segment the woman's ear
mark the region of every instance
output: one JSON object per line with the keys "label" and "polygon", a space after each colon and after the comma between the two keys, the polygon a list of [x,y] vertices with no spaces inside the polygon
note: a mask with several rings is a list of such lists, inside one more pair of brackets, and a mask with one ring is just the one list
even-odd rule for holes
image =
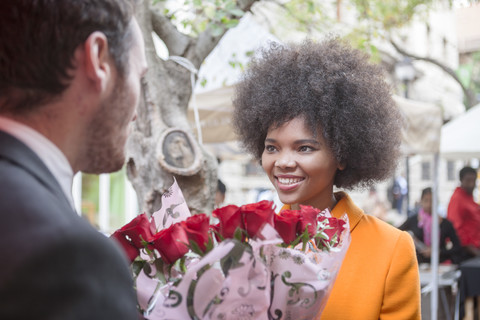
{"label": "woman's ear", "polygon": [[337,169],[341,171],[345,169],[346,167],[347,166],[343,163],[338,163],[337,168]]}

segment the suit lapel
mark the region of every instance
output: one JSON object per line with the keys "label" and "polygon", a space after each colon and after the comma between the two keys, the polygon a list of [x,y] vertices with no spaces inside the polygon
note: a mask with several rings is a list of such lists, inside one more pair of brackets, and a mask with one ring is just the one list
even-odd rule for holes
{"label": "suit lapel", "polygon": [[70,202],[69,202],[56,179],[40,158],[27,146],[22,142],[14,137],[0,130],[0,160],[4,159],[22,168],[39,181],[59,199],[59,201],[64,202],[70,209],[71,207]]}

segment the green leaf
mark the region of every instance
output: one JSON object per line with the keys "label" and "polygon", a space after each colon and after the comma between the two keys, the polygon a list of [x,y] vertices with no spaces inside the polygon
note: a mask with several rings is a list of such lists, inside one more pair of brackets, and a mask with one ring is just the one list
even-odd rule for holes
{"label": "green leaf", "polygon": [[215,13],[214,18],[215,19],[219,21],[220,21],[224,18],[226,17],[227,13],[225,11],[221,10],[217,10]]}
{"label": "green leaf", "polygon": [[212,36],[216,37],[222,35],[223,31],[224,33],[224,28],[222,26],[215,24],[211,23],[213,24],[210,24],[210,28],[211,30]]}
{"label": "green leaf", "polygon": [[143,268],[146,262],[147,261],[141,260],[135,260],[134,262],[133,260],[132,266],[131,264],[133,275],[134,273],[134,277],[137,277],[140,272]]}
{"label": "green leaf", "polygon": [[207,28],[208,24],[209,23],[205,20],[203,20],[198,23],[196,27],[197,27],[198,32],[202,32]]}
{"label": "green leaf", "polygon": [[235,2],[236,1],[226,1],[224,5],[225,9],[228,11],[232,10],[233,9],[237,8],[237,6]]}
{"label": "green leaf", "polygon": [[246,232],[242,229],[239,227],[237,227],[234,233],[233,238],[234,239],[240,242],[242,242],[242,241],[244,237],[242,236],[246,235]]}
{"label": "green leaf", "polygon": [[228,20],[224,23],[227,29],[230,29],[235,27],[239,24],[239,20],[237,19],[231,19],[229,20]]}
{"label": "green leaf", "polygon": [[230,14],[237,17],[242,17],[245,13],[244,11],[239,8],[232,8],[234,9],[229,9],[228,12]]}
{"label": "green leaf", "polygon": [[203,257],[204,256],[204,252],[201,249],[197,242],[193,240],[189,240],[189,246],[188,246],[192,252],[199,255]]}
{"label": "green leaf", "polygon": [[179,269],[180,269],[182,273],[186,273],[187,271],[187,269],[185,265],[186,257],[187,256],[183,256],[180,260],[179,258]]}
{"label": "green leaf", "polygon": [[305,230],[302,235],[302,251],[306,252],[305,251],[307,246],[307,244],[310,238],[310,236],[308,232],[308,226],[306,226]]}
{"label": "green leaf", "polygon": [[223,273],[224,271],[225,276],[228,276],[229,270],[232,269],[245,265],[239,261],[246,250],[250,250],[251,251],[250,247],[245,243],[239,242],[235,240],[230,240],[235,243],[235,245],[230,252],[223,257],[220,261],[220,263]]}
{"label": "green leaf", "polygon": [[213,238],[214,237],[210,236],[208,241],[206,245],[205,254],[211,251],[212,250],[213,250],[215,244],[214,243]]}
{"label": "green leaf", "polygon": [[164,268],[165,264],[163,260],[160,258],[154,260],[154,264],[156,269],[157,269],[156,277],[164,284],[168,283],[167,282],[166,277],[165,279]]}
{"label": "green leaf", "polygon": [[143,269],[146,275],[150,275],[152,271],[152,269],[149,263],[145,263],[143,266]]}

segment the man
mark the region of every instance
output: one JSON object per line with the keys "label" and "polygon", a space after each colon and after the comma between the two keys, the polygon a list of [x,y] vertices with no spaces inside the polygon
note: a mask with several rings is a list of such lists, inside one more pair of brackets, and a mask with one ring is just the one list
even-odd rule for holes
{"label": "man", "polygon": [[124,162],[124,148],[128,126],[135,117],[135,108],[138,103],[141,87],[140,81],[146,71],[143,39],[138,24],[134,18],[132,4],[127,0],[1,0],[0,5],[0,287],[0,319],[137,319],[135,296],[125,256],[113,242],[96,231],[74,212],[71,191],[72,175],[79,171],[90,173],[112,172],[121,168]]}
{"label": "man", "polygon": [[476,170],[470,167],[465,167],[460,170],[459,176],[460,178],[460,187],[456,188],[449,202],[447,217],[453,224],[456,230],[466,254],[467,254],[467,258],[480,255],[480,206],[473,200],[473,191],[476,184],[477,174]]}

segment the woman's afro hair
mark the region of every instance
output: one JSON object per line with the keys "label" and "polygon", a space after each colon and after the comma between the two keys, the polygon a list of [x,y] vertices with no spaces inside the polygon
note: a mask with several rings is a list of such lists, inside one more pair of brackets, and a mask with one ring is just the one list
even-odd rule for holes
{"label": "woman's afro hair", "polygon": [[320,131],[330,148],[337,162],[345,165],[345,169],[337,172],[335,179],[335,185],[342,188],[367,187],[378,181],[389,178],[395,168],[400,152],[402,117],[391,96],[390,87],[386,84],[381,68],[369,62],[367,55],[336,39],[328,39],[322,42],[306,41],[302,43],[287,46],[272,44],[253,59],[241,82],[236,87],[233,120],[236,132],[244,148],[259,160],[264,150],[264,142],[268,130],[279,126],[296,117],[302,117],[310,129],[315,134]]}

